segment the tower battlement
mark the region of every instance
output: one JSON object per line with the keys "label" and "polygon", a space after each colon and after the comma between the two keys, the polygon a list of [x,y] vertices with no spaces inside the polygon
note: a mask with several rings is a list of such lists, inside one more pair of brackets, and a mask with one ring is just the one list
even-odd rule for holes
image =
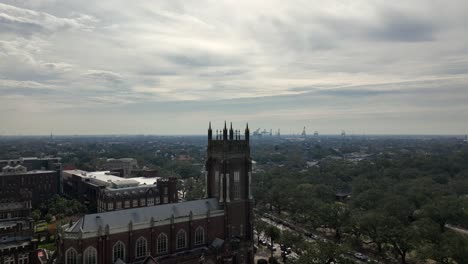
{"label": "tower battlement", "polygon": [[213,135],[213,130],[211,127],[211,123],[210,121],[208,132],[208,143],[207,152],[211,154],[219,153],[228,154],[245,154],[249,155],[250,153],[249,138],[250,140],[250,132],[247,124],[246,128],[242,136],[240,130],[234,130],[231,123],[229,130],[225,121],[224,129],[215,130],[217,134]]}

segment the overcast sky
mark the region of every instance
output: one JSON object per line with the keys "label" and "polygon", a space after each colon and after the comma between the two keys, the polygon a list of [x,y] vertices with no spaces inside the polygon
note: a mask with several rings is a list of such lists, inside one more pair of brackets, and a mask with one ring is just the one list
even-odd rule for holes
{"label": "overcast sky", "polygon": [[58,1],[8,1],[0,0],[0,134],[201,134],[205,133],[209,121],[220,128],[225,120],[232,121],[235,127],[243,128],[248,121],[252,128],[281,129],[282,133],[300,132],[305,125],[309,133],[336,134],[344,130],[349,134],[466,134],[468,130],[468,0],[340,1],[218,1],[88,1],[80,0]]}

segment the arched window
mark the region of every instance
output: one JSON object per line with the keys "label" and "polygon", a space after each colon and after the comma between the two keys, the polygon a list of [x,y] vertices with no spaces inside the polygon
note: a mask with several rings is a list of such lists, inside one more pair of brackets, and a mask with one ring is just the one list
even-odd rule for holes
{"label": "arched window", "polygon": [[114,264],[118,259],[121,259],[123,261],[125,261],[125,244],[121,241],[119,241],[115,243],[113,247],[113,260]]}
{"label": "arched window", "polygon": [[136,258],[138,258],[146,256],[147,248],[147,241],[145,238],[141,237],[137,239],[136,244],[135,254]]}
{"label": "arched window", "polygon": [[166,253],[168,250],[168,239],[166,234],[162,233],[158,236],[157,241],[157,253]]}
{"label": "arched window", "polygon": [[234,199],[240,199],[240,193],[241,195],[240,186],[240,173],[239,171],[235,171],[234,174],[234,189],[233,191]]}
{"label": "arched window", "polygon": [[182,228],[181,231],[180,229],[176,235],[176,249],[181,249],[186,247],[186,233]]}
{"label": "arched window", "polygon": [[66,251],[65,256],[65,264],[77,264],[77,252],[74,248],[70,248]]}
{"label": "arched window", "polygon": [[13,264],[15,263],[15,259],[14,256],[6,256],[4,259],[4,263],[7,264]]}
{"label": "arched window", "polygon": [[214,195],[217,195],[215,196],[219,195],[219,180],[220,182],[219,172],[217,171],[215,171],[215,175],[214,179],[215,177],[214,184]]}
{"label": "arched window", "polygon": [[26,253],[21,253],[23,254],[19,254],[18,257],[18,264],[27,264],[29,261],[29,255]]}
{"label": "arched window", "polygon": [[83,261],[84,259],[84,264],[97,264],[97,251],[95,247],[89,246],[84,252]]}
{"label": "arched window", "polygon": [[204,229],[200,226],[196,229],[195,234],[195,240],[194,244],[197,245],[205,244],[204,243]]}

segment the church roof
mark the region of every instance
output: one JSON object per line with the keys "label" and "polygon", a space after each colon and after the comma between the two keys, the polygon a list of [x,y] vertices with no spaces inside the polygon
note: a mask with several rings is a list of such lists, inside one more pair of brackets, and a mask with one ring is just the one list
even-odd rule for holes
{"label": "church roof", "polygon": [[128,226],[131,220],[133,225],[137,225],[141,223],[150,223],[152,217],[155,222],[170,219],[172,215],[176,218],[180,217],[189,216],[191,211],[194,216],[199,215],[203,215],[210,211],[220,210],[219,204],[216,198],[212,198],[208,199],[204,199],[177,203],[165,204],[148,207],[144,207],[115,211],[105,212],[85,215],[69,228],[65,232],[79,232],[82,230],[83,233],[92,232],[97,232],[100,225],[104,231],[105,225],[109,225],[110,229],[117,227],[121,227]]}
{"label": "church roof", "polygon": [[151,256],[147,256],[145,260],[144,260],[142,264],[158,264],[158,262]]}

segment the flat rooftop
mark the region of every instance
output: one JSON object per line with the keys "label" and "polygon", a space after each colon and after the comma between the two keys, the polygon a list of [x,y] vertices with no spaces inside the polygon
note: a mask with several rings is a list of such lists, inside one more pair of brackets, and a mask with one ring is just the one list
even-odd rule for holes
{"label": "flat rooftop", "polygon": [[94,183],[98,185],[104,185],[109,188],[116,189],[128,187],[133,187],[143,185],[155,185],[157,181],[161,177],[153,177],[149,178],[145,177],[125,178],[120,177],[110,174],[110,171],[103,171],[89,172],[81,170],[64,170],[63,173],[64,177],[67,177],[67,174],[71,176],[72,175],[79,176],[84,180],[88,179],[89,181]]}
{"label": "flat rooftop", "polygon": [[0,171],[0,176],[4,176],[19,175],[39,174],[45,174],[56,173],[56,171],[50,170],[30,170],[32,171],[20,172],[4,173]]}

